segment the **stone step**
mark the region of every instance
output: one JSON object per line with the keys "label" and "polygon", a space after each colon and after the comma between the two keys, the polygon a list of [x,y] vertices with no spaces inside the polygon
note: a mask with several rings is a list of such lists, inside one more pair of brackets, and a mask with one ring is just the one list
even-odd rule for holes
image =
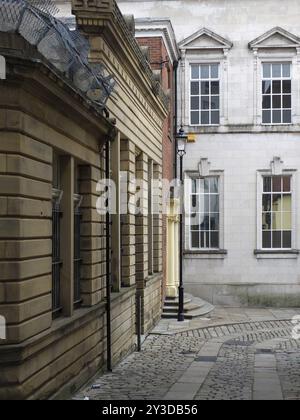
{"label": "stone step", "polygon": [[[190,303],[184,304],[184,310],[185,312],[190,311],[197,309],[199,309],[199,305],[192,302],[188,302]],[[166,312],[178,312],[178,309],[179,305],[174,306],[164,305],[163,310]],[[200,307],[201,307],[206,304],[203,302]]]}
{"label": "stone step", "polygon": [[[176,306],[178,307],[179,302],[178,298],[166,298],[165,301],[165,305],[168,306]],[[192,297],[189,295],[185,295],[184,300],[184,304],[188,304],[188,303],[192,302]]]}
{"label": "stone step", "polygon": [[[185,300],[184,309],[185,319],[189,320],[195,318],[207,315],[214,309],[214,306],[200,298],[194,297],[188,294],[185,294]],[[164,306],[163,311],[162,318],[173,319],[177,319],[178,309],[178,299],[173,299],[167,298]],[[170,301],[173,303],[170,305]]]}

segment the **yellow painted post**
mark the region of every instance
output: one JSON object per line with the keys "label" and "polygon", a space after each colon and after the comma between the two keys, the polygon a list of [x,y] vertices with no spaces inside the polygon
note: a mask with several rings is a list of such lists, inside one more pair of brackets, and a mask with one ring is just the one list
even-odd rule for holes
{"label": "yellow painted post", "polygon": [[178,240],[179,218],[178,210],[179,208],[179,204],[178,199],[171,199],[168,207],[167,226],[167,270],[166,293],[167,297],[178,297],[179,275],[179,244]]}

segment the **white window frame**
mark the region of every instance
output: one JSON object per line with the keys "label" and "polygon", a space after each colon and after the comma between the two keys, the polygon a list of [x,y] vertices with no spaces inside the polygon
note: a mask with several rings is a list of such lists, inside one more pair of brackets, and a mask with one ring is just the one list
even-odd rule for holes
{"label": "white window frame", "polygon": [[[254,74],[255,72],[254,81],[254,124],[258,127],[271,127],[282,126],[287,128],[300,123],[300,96],[298,93],[299,87],[299,70],[300,66],[298,62],[298,58],[297,54],[288,52],[282,53],[271,52],[265,53],[259,51],[254,54]],[[292,95],[292,123],[274,124],[262,123],[262,82],[263,78],[262,67],[264,63],[268,64],[277,63],[291,63]]]}
{"label": "white window frame", "polygon": [[212,251],[210,252],[219,251],[224,249],[224,172],[211,170],[207,177],[200,177],[199,172],[192,172],[188,171],[185,175],[185,180],[190,181],[193,179],[207,178],[216,177],[219,179],[219,248],[196,248],[191,246],[191,228],[189,220],[190,220],[191,198],[192,192],[191,188],[193,183],[187,182],[184,184],[188,187],[185,190],[185,203],[189,203],[185,211],[185,247],[186,251],[203,252]]}
{"label": "white window frame", "polygon": [[[188,99],[188,104],[189,122],[189,126],[194,127],[216,127],[220,126],[221,122],[221,109],[222,105],[221,86],[221,68],[222,68],[220,60],[209,60],[211,61],[189,62],[189,76]],[[191,96],[192,98],[191,89],[191,84],[193,80],[197,81],[201,84],[202,80],[210,82],[213,81],[219,81],[219,106],[218,110],[214,110],[219,112],[219,122],[217,123],[202,124],[201,121],[201,106],[201,98],[202,94],[201,93],[198,95],[200,99],[199,118],[199,124],[192,124],[191,119],[191,111],[192,113],[191,104]],[[199,66],[199,71],[200,71],[201,66],[207,65],[211,66],[212,65],[218,65],[218,79],[211,79],[209,76],[209,79],[192,79],[192,66],[196,66],[195,65]],[[209,111],[209,115],[211,116],[212,109],[211,108],[205,111]],[[210,94],[206,95],[210,97],[213,96],[217,96]]]}
{"label": "white window frame", "polygon": [[[293,64],[292,60],[266,60],[262,59],[261,62],[261,78],[260,99],[261,103],[260,104],[261,118],[261,122],[263,126],[288,126],[293,125]],[[282,122],[278,123],[272,122],[268,123],[263,122],[263,111],[267,111],[262,107],[263,99],[264,95],[262,89],[262,82],[265,80],[271,80],[272,83],[274,79],[275,80],[281,80],[279,81],[287,80],[291,80],[291,109],[285,108],[272,108],[272,99],[273,93],[271,96],[271,110],[270,108],[271,116],[272,121],[272,112],[275,110],[280,110],[282,115],[283,110],[291,110],[291,122],[287,123]],[[263,73],[263,64],[279,64],[281,65],[286,64],[290,64],[290,78],[285,78],[281,76],[280,78],[264,78]],[[280,96],[283,96],[283,93],[281,91]]]}
{"label": "white window frame", "polygon": [[279,252],[289,251],[297,249],[297,222],[296,217],[297,213],[296,200],[296,186],[297,178],[296,180],[297,170],[284,170],[283,173],[277,176],[291,176],[291,190],[292,198],[291,196],[292,206],[292,235],[291,248],[262,248],[262,207],[263,185],[263,177],[272,177],[275,175],[269,170],[257,171],[257,249],[261,251],[268,252],[268,251],[281,253]]}
{"label": "white window frame", "polygon": [[[179,117],[183,122],[185,126],[189,127],[193,130],[209,128],[214,128],[217,130],[228,123],[228,88],[229,84],[228,79],[228,52],[215,51],[213,55],[208,55],[205,51],[200,52],[196,55],[193,54],[189,51],[181,50],[182,54],[182,70],[180,73],[180,83],[182,87],[179,104]],[[191,86],[190,69],[192,64],[202,65],[203,64],[219,64],[220,103],[219,108],[220,115],[219,124],[215,125],[190,125],[191,121],[190,108],[190,98],[191,94],[190,90]]]}

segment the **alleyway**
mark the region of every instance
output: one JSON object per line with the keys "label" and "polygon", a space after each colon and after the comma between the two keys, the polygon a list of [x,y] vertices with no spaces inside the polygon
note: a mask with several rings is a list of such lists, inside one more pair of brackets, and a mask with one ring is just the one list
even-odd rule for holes
{"label": "alleyway", "polygon": [[300,313],[295,310],[263,309],[217,308],[210,319],[178,323],[174,321],[162,320],[145,342],[141,353],[134,353],[115,368],[113,373],[102,376],[79,393],[75,398],[82,399],[86,397],[97,400],[140,399],[174,400],[187,399],[201,400],[228,399],[237,400],[280,399],[291,400],[300,399],[300,341],[292,339],[292,317]]}

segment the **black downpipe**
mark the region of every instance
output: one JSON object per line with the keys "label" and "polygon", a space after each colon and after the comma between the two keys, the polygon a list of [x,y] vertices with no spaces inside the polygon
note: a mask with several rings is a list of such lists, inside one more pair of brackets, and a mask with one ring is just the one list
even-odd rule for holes
{"label": "black downpipe", "polygon": [[175,139],[174,146],[174,176],[176,180],[177,178],[178,171],[177,166],[177,144],[178,124],[178,71],[179,61],[175,60],[173,64],[174,78],[174,103],[175,101],[174,108],[174,141]]}
{"label": "black downpipe", "polygon": [[[110,265],[111,257],[110,241],[111,231],[110,214],[109,207],[107,207],[106,218],[106,284],[107,306],[107,312],[106,310],[107,316],[107,370],[112,372],[112,362],[111,339],[111,269]],[[106,180],[110,179],[110,138],[106,142],[105,156],[106,164],[105,163],[106,169]]]}

